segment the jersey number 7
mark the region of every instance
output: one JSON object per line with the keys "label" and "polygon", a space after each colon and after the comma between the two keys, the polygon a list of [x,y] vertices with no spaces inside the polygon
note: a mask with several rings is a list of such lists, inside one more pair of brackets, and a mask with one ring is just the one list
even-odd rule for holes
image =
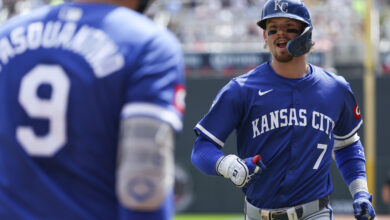
{"label": "jersey number 7", "polygon": [[316,170],[316,168],[317,170],[327,150],[327,145],[323,144],[319,144],[318,143],[317,148],[322,150],[322,151],[317,160],[313,168],[314,169]]}

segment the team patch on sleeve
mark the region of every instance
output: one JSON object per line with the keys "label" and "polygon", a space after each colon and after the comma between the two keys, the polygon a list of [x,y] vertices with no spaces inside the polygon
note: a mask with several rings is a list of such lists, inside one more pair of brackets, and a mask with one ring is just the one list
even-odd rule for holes
{"label": "team patch on sleeve", "polygon": [[356,120],[359,120],[361,117],[361,113],[360,109],[358,105],[357,104],[354,108],[354,115]]}
{"label": "team patch on sleeve", "polygon": [[175,87],[174,94],[174,106],[179,112],[184,113],[185,109],[185,104],[186,88],[182,85],[178,85]]}

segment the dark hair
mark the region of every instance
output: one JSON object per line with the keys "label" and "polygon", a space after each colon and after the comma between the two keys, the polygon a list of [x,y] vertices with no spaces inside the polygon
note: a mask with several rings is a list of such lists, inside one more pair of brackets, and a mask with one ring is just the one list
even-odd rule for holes
{"label": "dark hair", "polygon": [[137,10],[138,12],[143,13],[146,9],[149,3],[149,0],[140,0]]}

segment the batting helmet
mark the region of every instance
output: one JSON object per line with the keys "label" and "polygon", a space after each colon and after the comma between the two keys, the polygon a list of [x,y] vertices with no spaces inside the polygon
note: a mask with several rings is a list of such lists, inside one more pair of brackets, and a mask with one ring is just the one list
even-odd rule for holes
{"label": "batting helmet", "polygon": [[263,8],[261,16],[261,20],[257,22],[258,26],[265,29],[266,25],[266,20],[272,18],[282,17],[289,18],[301,21],[309,26],[313,26],[312,25],[308,9],[306,7],[301,0],[268,0],[265,4]]}
{"label": "batting helmet", "polygon": [[258,26],[259,26],[265,30],[266,28],[266,20],[272,18],[280,18],[278,17],[294,19],[303,22],[306,26],[301,35],[294,39],[288,42],[287,46],[287,50],[292,56],[297,57],[301,56],[309,51],[312,46],[312,29],[313,29],[308,9],[306,7],[301,0],[268,0],[265,4],[262,11],[261,20],[257,22]]}

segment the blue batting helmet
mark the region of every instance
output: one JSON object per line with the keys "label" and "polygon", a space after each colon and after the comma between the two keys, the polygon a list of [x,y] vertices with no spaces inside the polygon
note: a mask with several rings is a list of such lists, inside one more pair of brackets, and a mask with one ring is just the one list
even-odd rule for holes
{"label": "blue batting helmet", "polygon": [[283,17],[298,20],[306,24],[311,27],[312,25],[308,9],[306,7],[301,0],[268,0],[265,4],[263,8],[261,16],[261,20],[257,22],[258,26],[264,29],[266,28],[266,20],[272,18]]}
{"label": "blue batting helmet", "polygon": [[277,18],[281,17],[284,18],[288,18],[300,21],[307,25],[298,37],[288,42],[287,47],[288,52],[293,56],[297,57],[301,56],[310,51],[312,45],[312,31],[313,29],[308,9],[306,7],[301,0],[268,0],[265,4],[262,11],[261,20],[257,22],[258,26],[259,26],[265,30],[266,28],[266,20],[272,18]]}

